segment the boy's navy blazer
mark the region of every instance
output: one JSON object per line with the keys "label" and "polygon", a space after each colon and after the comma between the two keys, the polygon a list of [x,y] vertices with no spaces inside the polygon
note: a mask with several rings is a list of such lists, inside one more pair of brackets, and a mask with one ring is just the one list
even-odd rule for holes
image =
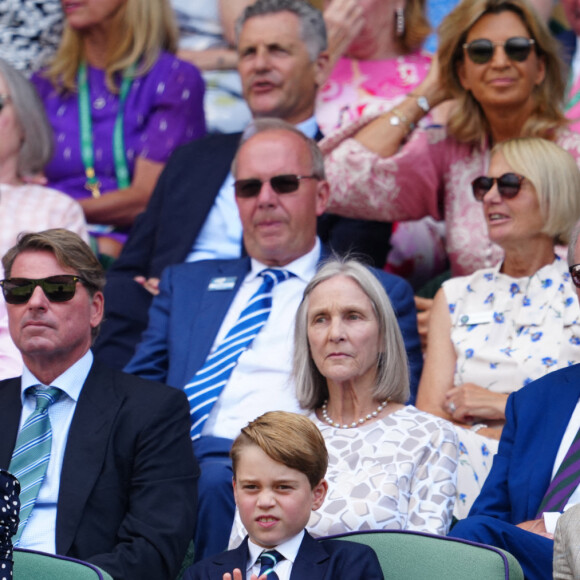
{"label": "boy's navy blazer", "polygon": [[[370,547],[357,543],[340,540],[317,541],[306,532],[292,568],[290,580],[383,580],[383,575],[376,554]],[[239,568],[245,576],[249,552],[247,536],[239,547],[205,559],[189,568],[184,575],[184,580],[220,580],[226,572],[232,573],[234,569]]]}

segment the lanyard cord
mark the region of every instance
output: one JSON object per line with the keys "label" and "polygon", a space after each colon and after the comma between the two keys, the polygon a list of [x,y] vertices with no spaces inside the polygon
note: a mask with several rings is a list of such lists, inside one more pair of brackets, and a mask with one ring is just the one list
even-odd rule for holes
{"label": "lanyard cord", "polygon": [[[88,81],[87,66],[84,61],[79,67],[78,76],[78,94],[81,148],[81,154],[87,180],[85,186],[95,199],[101,196],[100,188],[101,184],[96,176],[94,166],[94,148],[91,109]],[[125,103],[131,86],[135,70],[134,64],[124,72],[120,92],[119,107],[115,122],[112,144],[116,178],[119,190],[130,186],[130,177],[125,152],[123,123]]]}

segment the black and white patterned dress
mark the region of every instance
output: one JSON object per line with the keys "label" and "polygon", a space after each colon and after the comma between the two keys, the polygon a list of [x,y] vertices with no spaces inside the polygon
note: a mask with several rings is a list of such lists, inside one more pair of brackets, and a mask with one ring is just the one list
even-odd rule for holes
{"label": "black and white patterned dress", "polygon": [[0,0],[0,57],[6,60],[19,70],[29,76],[34,72],[45,66],[54,54],[60,41],[64,21],[60,0]]}

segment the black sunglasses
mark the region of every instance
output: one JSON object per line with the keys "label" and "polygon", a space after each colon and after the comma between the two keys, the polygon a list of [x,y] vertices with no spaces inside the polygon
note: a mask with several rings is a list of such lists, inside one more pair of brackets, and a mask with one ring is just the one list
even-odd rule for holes
{"label": "black sunglasses", "polygon": [[313,175],[308,175],[304,176],[292,174],[285,174],[272,177],[268,180],[263,181],[256,178],[238,180],[234,182],[235,192],[236,196],[243,198],[249,198],[257,196],[260,192],[265,181],[269,181],[272,188],[277,194],[285,194],[294,192],[297,190],[302,179],[320,179],[320,177]]}
{"label": "black sunglasses", "polygon": [[494,42],[488,39],[476,39],[469,43],[462,44],[471,61],[476,64],[485,64],[491,60],[497,46],[502,46],[508,58],[513,61],[524,62],[528,57],[532,47],[535,43],[534,39],[523,37],[512,37],[503,42]]}
{"label": "black sunglasses", "polygon": [[573,282],[576,287],[580,288],[580,264],[575,264],[568,268]]}
{"label": "black sunglasses", "polygon": [[0,281],[5,299],[8,304],[24,304],[28,302],[37,286],[41,287],[48,300],[52,302],[65,302],[70,300],[74,297],[76,289],[77,282],[86,283],[84,279],[74,275],[57,275],[41,279],[15,278],[10,278]]}
{"label": "black sunglasses", "polygon": [[487,192],[492,188],[494,183],[497,182],[498,191],[501,196],[508,199],[514,198],[520,190],[522,182],[524,181],[525,177],[514,173],[506,173],[497,178],[493,177],[481,176],[472,181],[472,187],[474,196],[477,201],[482,201]]}
{"label": "black sunglasses", "polygon": [[5,94],[0,94],[0,113],[6,105],[11,99],[11,98],[9,95]]}

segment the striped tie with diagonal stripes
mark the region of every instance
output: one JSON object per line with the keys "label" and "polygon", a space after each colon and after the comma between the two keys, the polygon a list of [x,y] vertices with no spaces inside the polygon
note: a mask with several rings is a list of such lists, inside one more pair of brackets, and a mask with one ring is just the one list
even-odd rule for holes
{"label": "striped tie with diagonal stripes", "polygon": [[198,439],[211,410],[228,380],[242,353],[249,347],[268,319],[272,306],[272,292],[275,285],[294,276],[289,271],[275,269],[265,269],[259,273],[263,281],[219,346],[209,355],[204,364],[197,372],[189,383],[185,385],[184,390],[189,399],[192,424],[191,433],[192,440]]}
{"label": "striped tie with diagonal stripes", "polygon": [[21,488],[20,499],[21,503],[20,514],[20,524],[13,544],[17,545],[33,508],[46,473],[51,451],[52,437],[51,425],[48,410],[49,406],[56,402],[62,393],[60,389],[53,387],[42,389],[38,387],[30,387],[27,391],[36,397],[36,407],[33,413],[27,418],[19,432],[9,469],[20,482]]}
{"label": "striped tie with diagonal stripes", "polygon": [[263,551],[259,558],[260,564],[259,578],[263,576],[262,575],[266,574],[268,580],[279,580],[279,576],[277,574],[274,570],[275,566],[281,561],[285,559],[278,551],[274,550],[267,551]]}
{"label": "striped tie with diagonal stripes", "polygon": [[541,517],[544,512],[562,512],[569,499],[580,483],[580,428],[550,484],[543,498],[539,508],[537,518]]}

